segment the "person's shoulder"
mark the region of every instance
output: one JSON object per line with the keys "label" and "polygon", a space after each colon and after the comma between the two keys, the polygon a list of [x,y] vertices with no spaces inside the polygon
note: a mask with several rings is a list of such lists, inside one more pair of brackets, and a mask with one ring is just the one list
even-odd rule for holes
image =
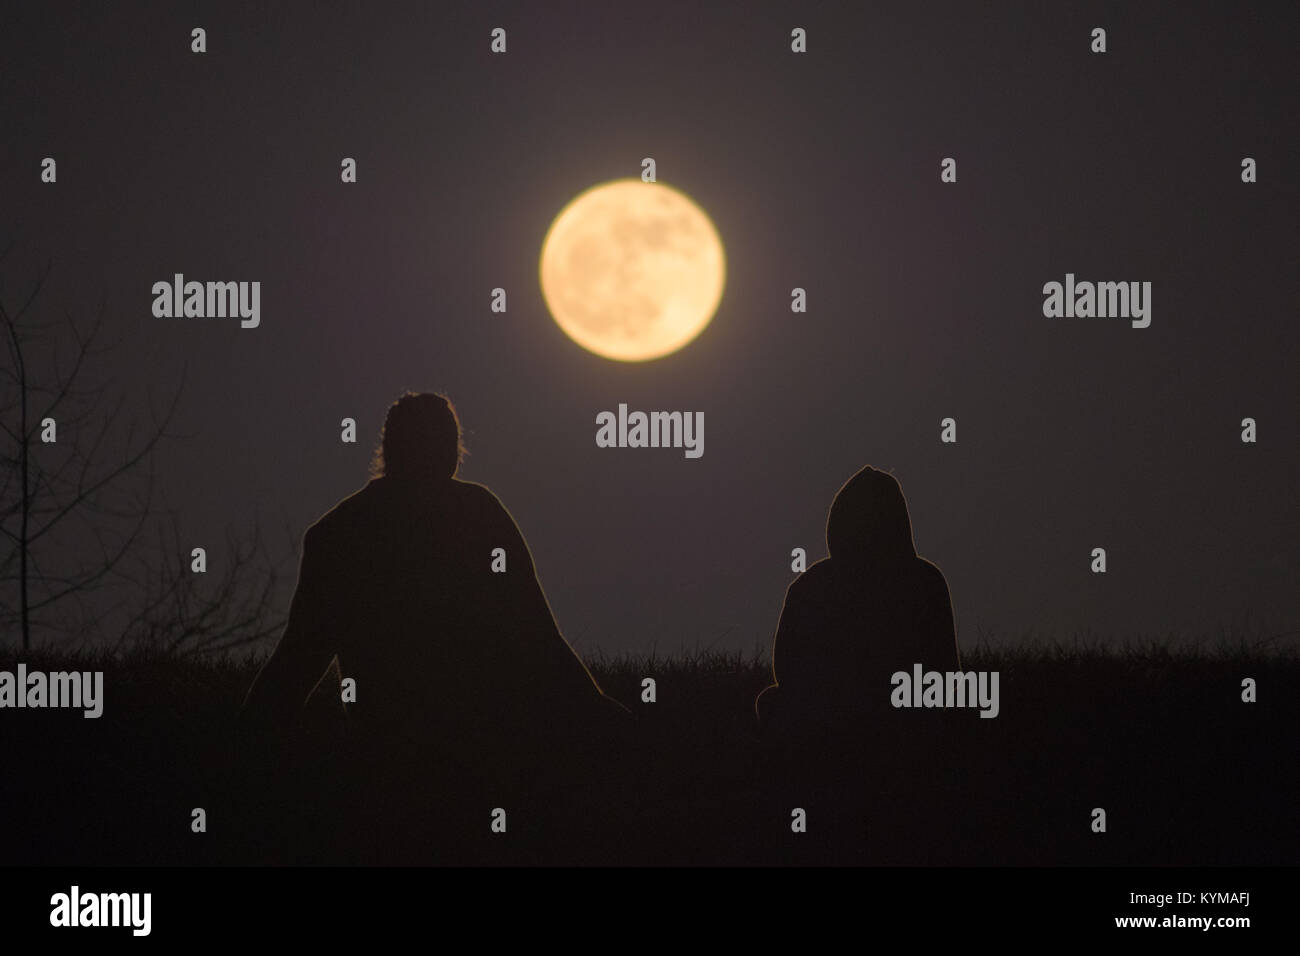
{"label": "person's shoulder", "polygon": [[367,484],[340,500],[307,528],[303,539],[317,541],[330,536],[332,532],[363,515],[382,493],[382,479],[371,479]]}
{"label": "person's shoulder", "polygon": [[948,588],[946,579],[941,570],[937,565],[927,559],[917,556],[914,565],[917,575],[929,586],[936,589],[942,589],[946,595]]}
{"label": "person's shoulder", "polygon": [[787,589],[787,598],[791,597],[800,598],[818,593],[832,585],[835,574],[835,569],[829,557],[816,561],[804,571],[797,576]]}
{"label": "person's shoulder", "polygon": [[518,524],[509,510],[497,495],[485,485],[454,478],[451,483],[455,504],[458,511],[485,526],[493,525],[508,526],[518,530]]}
{"label": "person's shoulder", "polygon": [[506,512],[505,507],[497,495],[484,485],[474,482],[457,479],[451,479],[451,493],[462,506],[475,508],[479,510]]}
{"label": "person's shoulder", "polygon": [[500,503],[494,492],[482,484],[457,478],[452,478],[451,483],[452,493],[468,500],[479,500]]}

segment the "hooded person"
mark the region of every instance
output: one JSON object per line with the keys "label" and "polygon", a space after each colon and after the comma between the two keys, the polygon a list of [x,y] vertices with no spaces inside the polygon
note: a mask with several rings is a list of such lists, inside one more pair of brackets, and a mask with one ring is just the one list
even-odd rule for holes
{"label": "hooded person", "polygon": [[954,622],[948,586],[939,568],[916,554],[906,501],[895,477],[869,466],[858,472],[838,490],[829,512],[826,535],[829,557],[813,564],[789,586],[773,643],[773,683],[758,696],[755,709],[762,724],[783,726],[839,724],[851,728],[857,720],[889,710],[892,674],[921,662],[926,669],[951,670],[959,665]]}

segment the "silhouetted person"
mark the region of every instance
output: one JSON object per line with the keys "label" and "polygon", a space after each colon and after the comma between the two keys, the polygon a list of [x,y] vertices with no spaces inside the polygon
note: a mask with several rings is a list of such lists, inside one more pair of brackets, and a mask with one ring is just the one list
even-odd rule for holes
{"label": "silhouetted person", "polygon": [[925,670],[954,671],[959,661],[948,585],[938,567],[916,554],[905,498],[895,477],[868,466],[859,471],[838,492],[829,511],[826,536],[829,557],[813,564],[789,586],[773,646],[773,684],[759,695],[755,706],[761,721],[777,730],[834,728],[851,733],[890,710],[891,674],[920,662]]}
{"label": "silhouetted person", "polygon": [[437,773],[437,763],[449,759],[494,761],[507,749],[518,754],[613,713],[594,679],[560,633],[536,575],[530,551],[509,512],[488,488],[455,478],[462,453],[458,420],[450,403],[440,395],[406,393],[388,411],[372,480],[316,521],[305,533],[299,578],[282,638],[248,693],[240,720],[246,730],[274,735],[288,727],[336,657],[341,678],[355,680],[356,702],[348,707],[348,720],[377,772]]}

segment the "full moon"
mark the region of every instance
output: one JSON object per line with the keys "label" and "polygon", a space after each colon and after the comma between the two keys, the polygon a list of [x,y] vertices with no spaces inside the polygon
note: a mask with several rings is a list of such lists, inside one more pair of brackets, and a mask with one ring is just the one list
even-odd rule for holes
{"label": "full moon", "polygon": [[543,296],[556,323],[579,345],[599,355],[621,361],[642,361],[662,357],[687,345],[708,325],[719,305],[725,282],[725,254],[716,228],[701,208],[682,192],[664,184],[625,179],[596,185],[578,195],[557,215],[543,242],[539,271]]}

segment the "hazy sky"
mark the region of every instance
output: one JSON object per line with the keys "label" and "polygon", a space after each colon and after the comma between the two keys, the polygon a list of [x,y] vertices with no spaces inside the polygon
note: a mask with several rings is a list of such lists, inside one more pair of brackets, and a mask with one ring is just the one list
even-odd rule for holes
{"label": "hazy sky", "polygon": [[[190,372],[176,429],[192,434],[162,450],[162,491],[216,562],[225,526],[283,514],[295,534],[363,482],[385,408],[403,389],[446,391],[460,410],[471,455],[461,473],[494,489],[523,528],[562,630],[584,651],[753,646],[770,638],[790,578],[791,547],[823,556],[825,513],[838,486],[865,463],[895,472],[909,500],[918,550],[946,572],[964,645],[989,637],[1209,633],[1256,618],[1266,629],[1300,628],[1297,382],[1297,7],[1283,4],[766,4],[541,4],[225,4],[33,5],[4,17],[0,240],[16,244],[8,286],[51,258],[48,306],[86,315],[102,298],[125,345],[112,372],[137,395]],[[556,212],[588,185],[638,173],[643,156],[709,213],[727,246],[728,283],[716,320],[684,351],[643,365],[609,362],[577,347],[548,317],[536,278],[540,243]],[[595,447],[595,414],[623,402],[634,409],[704,411],[706,454]],[[151,285],[178,272],[199,280],[260,280],[261,324],[153,317]],[[1151,281],[1153,322],[1043,317],[1043,284],[1069,274],[1092,281]],[[363,440],[342,445],[338,421],[356,418]],[[42,157],[58,159],[58,184],[38,181]],[[339,183],[342,157],[358,159],[358,183]],[[488,311],[494,286],[508,289],[509,313]],[[791,287],[807,288],[808,313],[790,313]],[[508,53],[488,52],[494,26],[508,30]],[[789,52],[793,26],[808,30],[808,53]],[[1107,548],[1108,573],[1090,574],[1090,551]],[[1239,441],[1244,416],[1258,419],[1258,444]],[[207,54],[189,52],[193,26],[207,29]],[[956,418],[958,443],[941,444],[939,421]],[[1108,53],[1089,52],[1094,26],[1107,28]],[[942,158],[958,160],[958,183],[940,183]],[[1258,183],[1240,182],[1244,156],[1258,161]]]}

